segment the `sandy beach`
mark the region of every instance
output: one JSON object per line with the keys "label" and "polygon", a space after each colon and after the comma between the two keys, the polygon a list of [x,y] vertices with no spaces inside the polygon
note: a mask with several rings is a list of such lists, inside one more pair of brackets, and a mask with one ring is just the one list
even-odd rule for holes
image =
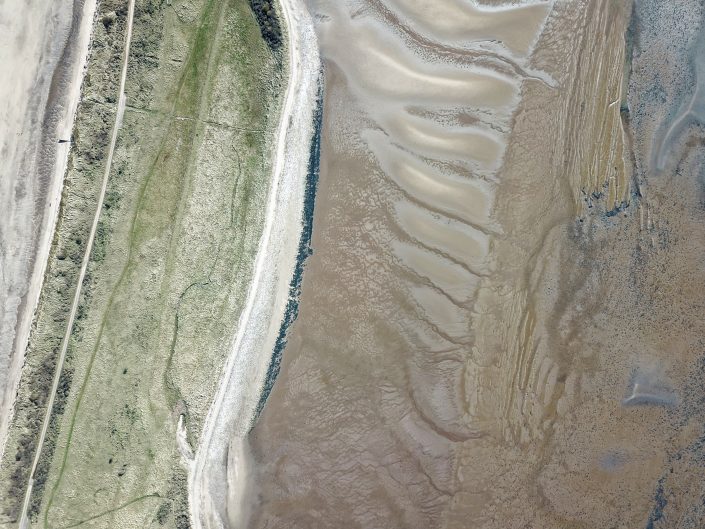
{"label": "sandy beach", "polygon": [[33,315],[39,295],[57,214],[75,114],[80,95],[80,87],[87,55],[95,2],[91,0],[75,0],[69,10],[64,3],[10,0],[0,4],[0,59],[9,74],[0,87],[0,144],[3,160],[0,176],[0,311],[0,455],[1,457]]}

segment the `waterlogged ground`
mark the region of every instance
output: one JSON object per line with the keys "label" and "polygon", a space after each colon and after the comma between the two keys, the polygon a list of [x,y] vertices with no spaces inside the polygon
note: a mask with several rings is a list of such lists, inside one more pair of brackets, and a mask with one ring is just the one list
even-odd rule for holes
{"label": "waterlogged ground", "polygon": [[[238,436],[208,464],[221,466],[208,484],[233,526],[254,528],[693,529],[705,528],[705,128],[705,8],[700,0],[522,0],[308,0],[325,68],[321,128],[311,152],[300,257],[309,256],[292,280],[284,340],[278,342],[259,416],[245,442]],[[127,104],[67,359],[29,505],[32,527],[190,527],[185,461],[193,456],[243,304],[262,226],[283,68],[285,29],[266,0],[137,0],[126,88]],[[116,90],[127,12],[125,0],[104,0],[100,4],[57,228],[0,472],[0,526],[16,527],[40,424],[95,203],[117,105]]]}
{"label": "waterlogged ground", "polygon": [[326,72],[320,170],[311,255],[306,266],[298,318],[291,330],[277,381],[249,440],[255,473],[250,491],[249,527],[544,528],[699,528],[705,524],[703,485],[705,330],[705,218],[703,186],[702,78],[703,8],[698,2],[580,0],[513,4],[399,0],[311,0]]}

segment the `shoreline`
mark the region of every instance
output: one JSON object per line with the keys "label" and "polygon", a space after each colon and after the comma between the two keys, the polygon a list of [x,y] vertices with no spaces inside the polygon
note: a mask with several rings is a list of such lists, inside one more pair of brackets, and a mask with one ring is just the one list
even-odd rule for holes
{"label": "shoreline", "polygon": [[315,202],[318,182],[320,174],[320,152],[321,132],[323,120],[323,94],[321,89],[318,96],[316,109],[314,113],[314,134],[312,139],[308,165],[303,211],[302,230],[299,242],[297,260],[293,276],[289,288],[289,298],[285,313],[267,371],[267,376],[264,383],[253,421],[252,428],[262,411],[273,386],[279,373],[283,351],[287,343],[288,331],[298,317],[300,302],[301,287],[306,262],[313,252],[311,245]]}
{"label": "shoreline", "polygon": [[[250,287],[218,388],[208,412],[193,461],[187,459],[189,511],[194,529],[222,527],[226,520],[239,519],[245,490],[246,470],[240,448],[256,414],[264,383],[289,302],[290,287],[297,265],[301,235],[304,228],[304,204],[309,171],[309,161],[314,133],[314,117],[321,88],[320,61],[312,18],[301,0],[282,0],[280,4],[288,43],[289,81],[284,95],[277,133],[277,140],[263,232],[258,247]],[[229,482],[232,486],[228,491],[221,484]],[[228,478],[234,475],[239,478],[234,482]]]}
{"label": "shoreline", "polygon": [[75,0],[71,26],[51,77],[47,99],[42,118],[41,132],[35,145],[27,145],[27,150],[36,149],[35,165],[40,172],[46,163],[48,169],[46,197],[43,202],[49,207],[40,213],[42,222],[38,230],[39,237],[34,246],[27,277],[29,281],[27,289],[19,305],[5,386],[0,395],[0,461],[4,455],[8,431],[14,414],[14,405],[31,330],[34,321],[58,219],[64,180],[68,165],[71,141],[59,144],[57,140],[71,138],[73,131],[78,105],[81,99],[83,80],[90,51],[90,40],[96,4],[95,0]]}

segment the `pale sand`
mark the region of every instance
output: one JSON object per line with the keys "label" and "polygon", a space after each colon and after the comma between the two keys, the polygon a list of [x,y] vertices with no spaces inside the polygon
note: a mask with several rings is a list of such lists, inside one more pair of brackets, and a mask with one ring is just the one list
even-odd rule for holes
{"label": "pale sand", "polygon": [[310,147],[313,135],[314,115],[319,88],[320,64],[312,20],[301,0],[283,0],[280,5],[288,40],[288,55],[289,78],[277,133],[277,141],[264,228],[256,256],[252,281],[216,395],[208,413],[194,459],[189,462],[189,506],[194,529],[219,528],[241,519],[247,480],[243,441],[251,425],[288,300],[289,287],[296,262],[303,218],[303,205]]}
{"label": "pale sand", "polygon": [[0,62],[7,70],[0,88],[0,151],[3,161],[0,171],[0,456],[3,450],[31,323],[41,287],[57,215],[64,174],[71,142],[58,144],[59,139],[70,140],[86,60],[95,4],[94,0],[76,0],[71,7],[64,3],[19,0],[7,0],[0,5]]}

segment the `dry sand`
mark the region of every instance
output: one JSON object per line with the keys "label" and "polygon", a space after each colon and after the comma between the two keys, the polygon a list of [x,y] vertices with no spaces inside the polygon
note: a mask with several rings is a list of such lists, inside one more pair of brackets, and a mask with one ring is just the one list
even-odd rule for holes
{"label": "dry sand", "polygon": [[5,75],[0,87],[0,149],[3,161],[0,176],[0,329],[0,458],[2,453],[33,314],[38,298],[57,214],[70,142],[58,144],[58,140],[70,140],[87,53],[95,2],[91,0],[77,0],[68,3],[19,0],[6,0],[0,4],[0,61],[4,66]]}

